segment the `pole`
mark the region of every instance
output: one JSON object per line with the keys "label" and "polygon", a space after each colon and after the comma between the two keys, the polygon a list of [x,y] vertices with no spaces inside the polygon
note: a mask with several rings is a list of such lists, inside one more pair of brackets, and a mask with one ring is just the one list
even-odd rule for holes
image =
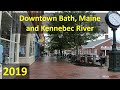
{"label": "pole", "polygon": [[113,32],[113,40],[112,51],[116,51],[117,50],[116,47],[116,31],[117,29],[116,28],[112,28]]}
{"label": "pole", "polygon": [[116,45],[116,33],[115,33],[117,29],[116,28],[112,28],[113,32],[113,41],[112,50],[109,54],[109,66],[108,71],[117,71],[115,72],[119,71],[120,73],[120,58],[119,60],[120,56],[120,51],[117,50]]}

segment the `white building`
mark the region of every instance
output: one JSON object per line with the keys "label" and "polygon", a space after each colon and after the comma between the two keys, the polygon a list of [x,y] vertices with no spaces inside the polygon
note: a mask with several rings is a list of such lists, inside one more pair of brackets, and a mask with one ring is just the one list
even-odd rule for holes
{"label": "white building", "polygon": [[[23,13],[20,13],[16,11],[0,11],[0,43],[3,47],[4,55],[6,55],[5,58],[6,61],[8,58],[8,63],[26,63],[31,65],[35,60],[35,32],[26,32],[26,26],[33,26],[33,23],[31,22],[20,22],[19,19],[19,15],[23,14],[27,16],[31,15],[26,11],[20,11]],[[4,57],[3,58],[4,60]]]}

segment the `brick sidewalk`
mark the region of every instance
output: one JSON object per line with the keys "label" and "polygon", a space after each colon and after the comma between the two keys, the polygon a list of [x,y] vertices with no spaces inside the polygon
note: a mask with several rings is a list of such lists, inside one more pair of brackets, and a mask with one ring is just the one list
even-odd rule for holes
{"label": "brick sidewalk", "polygon": [[120,79],[120,72],[109,72],[107,69],[107,67],[91,67],[77,66],[70,63],[59,61],[60,62],[56,61],[56,59],[52,57],[44,57],[44,58],[40,60],[33,63],[30,67],[30,79]]}

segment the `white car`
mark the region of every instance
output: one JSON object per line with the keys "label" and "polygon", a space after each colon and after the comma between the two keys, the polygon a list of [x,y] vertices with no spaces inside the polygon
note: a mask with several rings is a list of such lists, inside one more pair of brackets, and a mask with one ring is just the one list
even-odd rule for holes
{"label": "white car", "polygon": [[[96,61],[97,63],[100,59],[99,55],[95,55],[96,59]],[[92,59],[93,61],[93,55],[91,55]]]}
{"label": "white car", "polygon": [[96,61],[97,63],[100,59],[100,58],[97,54],[96,56]]}

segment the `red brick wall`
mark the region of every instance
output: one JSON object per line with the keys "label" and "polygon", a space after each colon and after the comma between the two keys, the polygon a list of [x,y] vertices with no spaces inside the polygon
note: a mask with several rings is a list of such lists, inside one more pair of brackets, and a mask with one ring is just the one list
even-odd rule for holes
{"label": "red brick wall", "polygon": [[[112,40],[110,40],[106,42],[99,45],[94,48],[97,49],[97,54],[99,55],[101,48],[101,46],[108,46],[108,47],[112,46]],[[117,45],[118,46],[120,47],[120,44],[118,42]]]}
{"label": "red brick wall", "polygon": [[[88,48],[88,50],[91,50],[91,53],[95,53],[94,50],[97,49],[97,52],[98,56],[101,50],[101,46],[108,46],[108,47],[112,46],[112,40],[110,40],[97,46],[93,49],[92,48]],[[117,42],[117,46],[120,47],[120,44],[118,43]],[[84,50],[84,49],[83,48],[83,50]],[[83,51],[82,50],[82,52],[83,52]]]}
{"label": "red brick wall", "polygon": [[83,51],[81,51],[82,53],[86,50],[88,50],[88,54],[90,51],[90,53],[94,53],[94,49],[91,48],[85,49],[82,48],[81,50]]}
{"label": "red brick wall", "polygon": [[98,56],[101,50],[101,46],[106,46],[110,47],[112,45],[111,40],[108,41],[99,45],[95,47],[97,50],[97,51]]}

